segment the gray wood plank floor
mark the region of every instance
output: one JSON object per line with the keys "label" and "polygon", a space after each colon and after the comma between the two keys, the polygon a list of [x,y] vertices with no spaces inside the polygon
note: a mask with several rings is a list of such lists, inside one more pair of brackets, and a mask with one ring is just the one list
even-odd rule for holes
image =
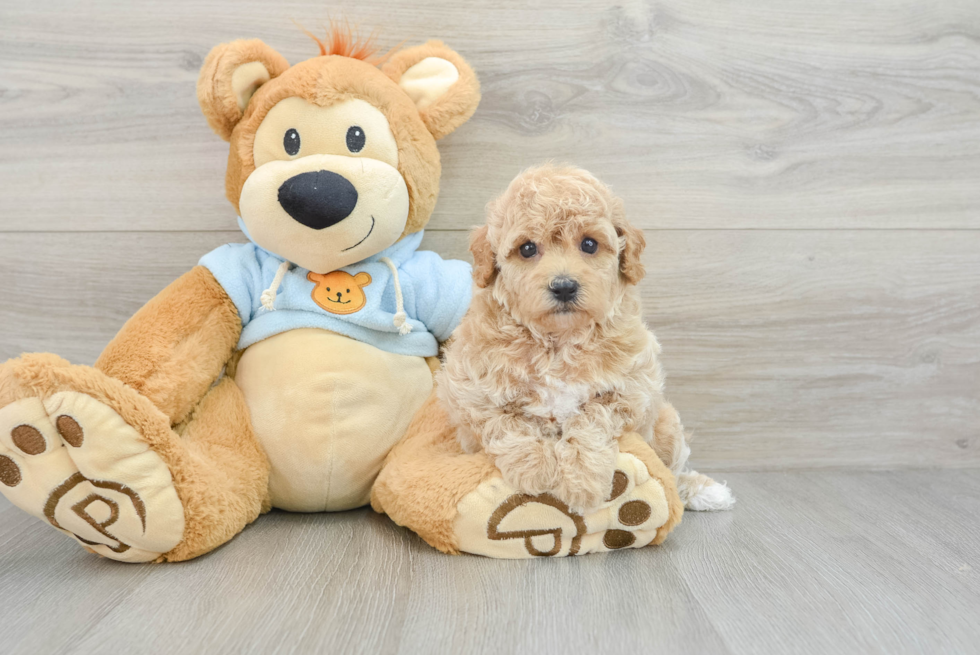
{"label": "gray wood plank floor", "polygon": [[0,500],[0,649],[6,655],[58,653],[542,653],[680,652],[689,654],[822,653],[977,653],[980,645],[980,470],[959,471],[734,473],[727,477],[740,496],[735,511],[723,514],[689,514],[663,547],[561,560],[505,561],[440,555],[411,534],[368,510],[316,515],[274,513],[261,518],[227,546],[196,561],[173,565],[122,565],[87,554],[62,535]]}

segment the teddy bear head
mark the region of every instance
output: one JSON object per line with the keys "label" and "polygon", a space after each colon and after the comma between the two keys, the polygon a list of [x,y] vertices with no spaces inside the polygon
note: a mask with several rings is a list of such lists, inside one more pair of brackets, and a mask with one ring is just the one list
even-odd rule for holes
{"label": "teddy bear head", "polygon": [[472,115],[480,99],[479,84],[471,68],[459,55],[438,41],[399,50],[376,66],[370,50],[336,29],[329,43],[320,42],[321,55],[292,66],[277,52],[259,40],[240,40],[214,47],[204,63],[198,83],[198,99],[210,126],[230,144],[225,193],[240,215],[250,238],[259,246],[313,272],[327,273],[370,257],[426,225],[437,199],[441,166],[435,141],[453,131]]}

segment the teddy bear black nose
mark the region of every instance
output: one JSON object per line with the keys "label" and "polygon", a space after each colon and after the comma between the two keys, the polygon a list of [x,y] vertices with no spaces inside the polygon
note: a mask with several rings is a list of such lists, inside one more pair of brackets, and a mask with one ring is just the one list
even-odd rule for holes
{"label": "teddy bear black nose", "polygon": [[579,283],[573,279],[566,277],[557,277],[550,282],[549,289],[557,300],[564,303],[573,302],[577,295],[579,288]]}
{"label": "teddy bear black nose", "polygon": [[278,191],[278,200],[283,209],[299,223],[316,230],[327,228],[345,219],[355,208],[358,198],[358,194],[354,186],[343,176],[326,170],[303,172],[284,181]]}

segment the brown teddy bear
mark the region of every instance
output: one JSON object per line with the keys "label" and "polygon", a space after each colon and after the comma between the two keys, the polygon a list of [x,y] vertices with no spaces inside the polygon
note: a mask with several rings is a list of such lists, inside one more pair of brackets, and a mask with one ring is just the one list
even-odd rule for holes
{"label": "brown teddy bear", "polygon": [[[298,511],[340,510],[365,505],[382,462],[433,388],[429,362],[466,310],[470,295],[469,265],[416,251],[438,195],[440,163],[435,141],[466,122],[481,99],[476,75],[459,55],[439,42],[399,50],[378,66],[371,51],[336,29],[317,57],[292,66],[262,41],[238,41],[216,47],[205,60],[198,84],[198,101],[212,128],[230,144],[225,190],[251,243],[222,246],[153,299],[128,321],[92,367],[74,366],[51,354],[25,355],[0,366],[0,488],[11,501],[106,557],[127,561],[184,560],[218,547],[271,506]],[[339,312],[327,300],[342,293]]]}
{"label": "brown teddy bear", "polygon": [[[335,31],[319,56],[292,66],[262,41],[237,41],[215,47],[205,61],[198,84],[199,103],[212,128],[230,144],[225,191],[250,242],[221,246],[151,300],[128,321],[92,367],[74,366],[52,354],[28,354],[0,365],[0,490],[11,502],[77,540],[90,551],[121,561],[183,561],[223,545],[270,507],[306,512],[350,509],[369,502],[446,552],[470,551],[506,557],[571,554],[660,541],[681,516],[670,473],[643,443],[623,450],[615,498],[601,512],[584,518],[545,498],[523,498],[505,487],[486,458],[460,455],[432,394],[439,343],[449,337],[469,305],[470,265],[417,250],[436,201],[441,170],[435,142],[465,123],[481,99],[476,75],[458,54],[437,41],[397,51],[382,62],[342,31]],[[614,505],[641,498],[652,510],[643,523],[619,530]],[[386,461],[390,472],[371,497],[374,483]]]}

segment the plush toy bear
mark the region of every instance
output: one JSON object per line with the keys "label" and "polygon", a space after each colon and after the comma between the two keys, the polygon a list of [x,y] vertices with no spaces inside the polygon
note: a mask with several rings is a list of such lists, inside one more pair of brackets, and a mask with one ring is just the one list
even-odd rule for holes
{"label": "plush toy bear", "polygon": [[373,505],[445,552],[467,551],[505,557],[572,554],[659,542],[680,518],[680,504],[669,472],[643,442],[624,448],[610,503],[588,517],[577,516],[549,497],[525,497],[506,487],[485,457],[461,454],[432,395],[439,343],[449,337],[468,307],[471,284],[470,265],[417,250],[437,197],[441,168],[435,141],[461,126],[474,112],[481,96],[474,72],[458,54],[438,42],[397,51],[379,67],[367,50],[337,30],[318,56],[293,66],[261,41],[238,41],[216,47],[205,60],[198,85],[199,104],[213,129],[230,144],[225,191],[250,242],[219,247],[130,318],[92,367],[72,365],[52,354],[29,354],[0,365],[0,490],[10,501],[103,556],[122,561],[183,561],[223,545],[270,507],[306,512],[350,509],[368,503],[383,463],[390,472],[374,491]]}
{"label": "plush toy bear", "polygon": [[239,41],[215,47],[205,61],[198,84],[198,101],[212,128],[230,144],[225,191],[250,242],[219,247],[132,316],[92,367],[72,366],[54,355],[25,355],[0,367],[0,489],[13,503],[67,533],[97,553],[122,561],[185,560],[217,548],[270,507],[304,512],[347,509],[365,505],[382,462],[433,388],[430,362],[469,306],[470,265],[417,250],[437,198],[441,168],[436,143],[472,116],[481,97],[476,76],[461,56],[439,42],[399,50],[378,68],[367,50],[336,29],[319,56],[293,66],[262,41]]}

